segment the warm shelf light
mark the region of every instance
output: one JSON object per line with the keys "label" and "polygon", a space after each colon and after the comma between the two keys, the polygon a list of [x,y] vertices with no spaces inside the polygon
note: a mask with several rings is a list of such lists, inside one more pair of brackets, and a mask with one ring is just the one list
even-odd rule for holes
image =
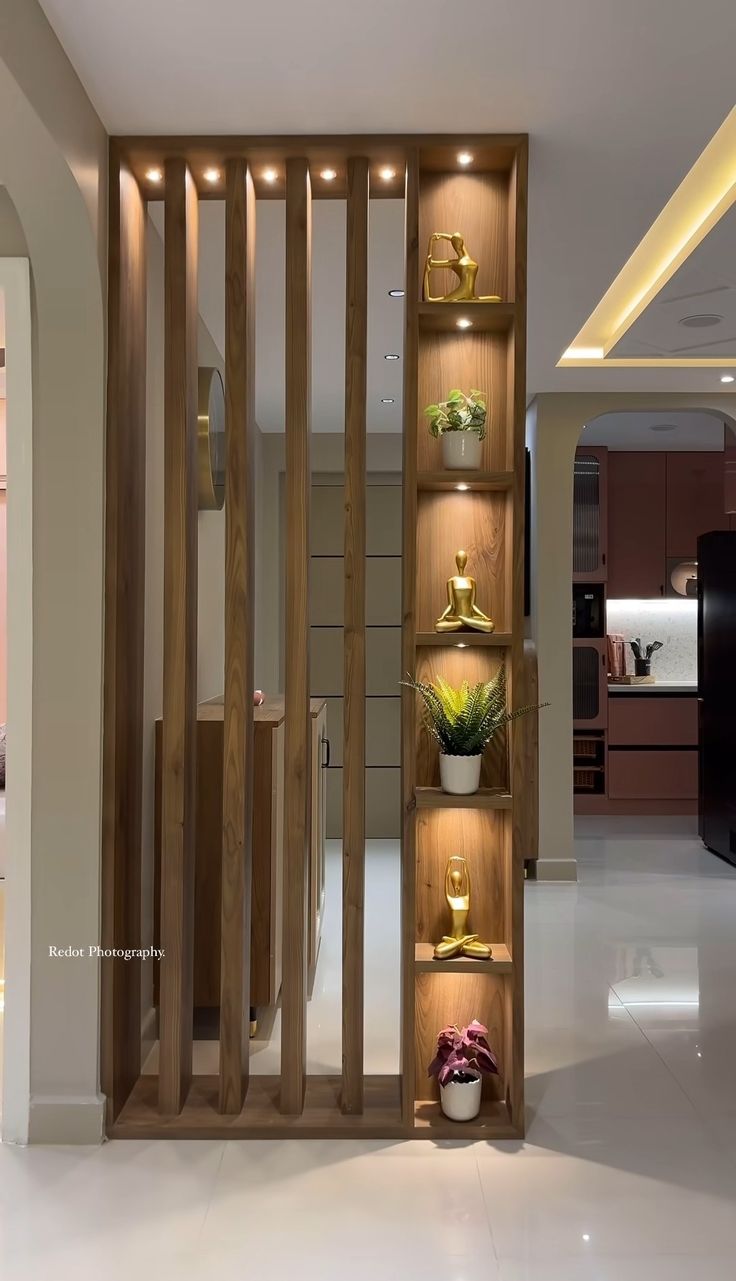
{"label": "warm shelf light", "polygon": [[472,325],[473,322],[467,318],[460,318],[456,323],[456,325],[459,329],[464,330],[469,329]]}
{"label": "warm shelf light", "polygon": [[146,170],[145,176],[148,181],[154,183],[160,183],[163,177],[163,173],[161,169],[157,167],[153,167]]}
{"label": "warm shelf light", "polygon": [[221,172],[218,168],[210,167],[204,171],[204,177],[206,181],[212,184],[216,183],[220,180]]}
{"label": "warm shelf light", "polygon": [[468,483],[460,483],[456,485],[456,491],[463,492],[468,491],[469,487]]}
{"label": "warm shelf light", "polygon": [[332,168],[327,168],[322,170],[320,174],[321,178],[326,181],[332,181],[336,178],[337,174],[336,170]]}
{"label": "warm shelf light", "polygon": [[404,289],[390,289],[388,292],[388,296],[394,298],[402,298],[406,295]]}
{"label": "warm shelf light", "polygon": [[381,168],[379,171],[380,178],[385,181],[391,181],[396,175],[396,170],[387,166]]}
{"label": "warm shelf light", "polygon": [[470,165],[473,160],[472,154],[466,151],[463,151],[457,154],[457,160],[460,165],[465,166]]}
{"label": "warm shelf light", "polygon": [[267,168],[263,173],[263,178],[267,183],[272,184],[277,180],[278,175],[276,170],[272,168]]}
{"label": "warm shelf light", "polygon": [[389,353],[384,356],[384,360],[391,360],[389,361],[399,360],[400,358],[399,354],[393,353]]}
{"label": "warm shelf light", "polygon": [[728,384],[734,382],[734,375],[722,375],[720,379],[721,383]]}
{"label": "warm shelf light", "polygon": [[467,647],[467,643],[463,642],[458,642],[456,646],[458,648],[463,649]]}

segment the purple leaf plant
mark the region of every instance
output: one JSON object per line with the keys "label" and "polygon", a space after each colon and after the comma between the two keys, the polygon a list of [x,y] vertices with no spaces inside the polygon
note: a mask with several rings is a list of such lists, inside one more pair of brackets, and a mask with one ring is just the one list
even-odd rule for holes
{"label": "purple leaf plant", "polygon": [[498,1074],[497,1060],[488,1043],[488,1029],[475,1019],[468,1025],[460,1029],[453,1025],[444,1028],[437,1036],[437,1053],[428,1069],[428,1075],[436,1077],[441,1086],[447,1084],[456,1073],[489,1074]]}

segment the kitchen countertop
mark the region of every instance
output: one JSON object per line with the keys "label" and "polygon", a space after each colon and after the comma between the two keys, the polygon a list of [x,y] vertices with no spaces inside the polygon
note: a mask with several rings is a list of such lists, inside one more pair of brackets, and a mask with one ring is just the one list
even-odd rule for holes
{"label": "kitchen countertop", "polygon": [[658,681],[653,684],[630,684],[609,683],[608,688],[609,694],[617,695],[629,695],[684,694],[696,697],[698,691],[697,682],[676,682]]}

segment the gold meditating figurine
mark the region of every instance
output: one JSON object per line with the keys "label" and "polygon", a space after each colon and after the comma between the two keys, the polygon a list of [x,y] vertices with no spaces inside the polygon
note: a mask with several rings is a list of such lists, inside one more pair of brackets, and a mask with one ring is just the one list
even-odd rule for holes
{"label": "gold meditating figurine", "polygon": [[435,632],[454,632],[464,629],[469,629],[486,633],[494,632],[494,622],[475,605],[476,583],[474,578],[464,573],[467,562],[467,553],[460,549],[456,554],[456,564],[458,573],[447,580],[448,604],[443,613],[435,624]]}
{"label": "gold meditating figurine", "polygon": [[[429,241],[428,252],[425,265],[423,290],[424,300],[430,302],[500,302],[501,298],[497,295],[477,297],[475,293],[475,284],[478,271],[478,263],[473,260],[467,251],[464,238],[458,231],[454,233],[432,233]],[[452,291],[443,296],[432,297],[430,290],[430,277],[432,270],[447,269],[453,271],[458,278],[458,284]],[[441,240],[450,241],[457,256],[453,259],[437,259],[432,256],[432,248],[434,243]]]}
{"label": "gold meditating figurine", "polygon": [[489,959],[493,953],[490,945],[480,942],[477,934],[467,933],[467,924],[470,908],[470,875],[466,860],[462,856],[454,855],[448,860],[445,878],[445,892],[452,918],[452,934],[443,936],[442,941],[435,946],[434,955],[436,959],[445,960],[460,955],[476,959]]}

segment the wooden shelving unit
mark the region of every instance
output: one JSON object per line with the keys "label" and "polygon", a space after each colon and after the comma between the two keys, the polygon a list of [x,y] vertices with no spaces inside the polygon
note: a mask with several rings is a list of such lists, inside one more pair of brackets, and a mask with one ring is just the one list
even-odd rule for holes
{"label": "wooden shelving unit", "polygon": [[[420,147],[410,161],[407,188],[407,328],[405,348],[405,485],[403,663],[418,679],[487,680],[504,664],[511,707],[528,702],[523,685],[523,594],[526,143],[522,139],[503,157],[490,150],[488,166],[459,172],[455,149],[448,147],[441,161],[436,147],[427,156]],[[402,1112],[410,1131],[430,1137],[502,1138],[523,1134],[523,860],[518,837],[525,787],[519,730],[513,725],[484,754],[480,791],[470,796],[452,796],[441,791],[437,747],[425,728],[415,695],[405,689],[402,720],[404,957]],[[475,1017],[487,1025],[501,1074],[484,1082],[482,1111],[475,1123],[459,1125],[442,1116],[437,1083],[426,1075],[438,1031],[448,1023],[465,1024]],[[451,387],[481,388],[488,396],[487,430],[479,472],[453,472],[442,468],[441,442],[429,436],[422,406],[444,399]],[[423,264],[431,232],[458,229],[479,265],[477,293],[501,295],[502,303],[449,304],[424,302],[421,295]],[[455,852],[467,858],[472,887],[470,928],[492,943],[492,960],[435,961],[432,946],[447,929],[444,877],[447,858]],[[495,633],[436,634],[434,624],[446,601],[446,584],[459,548],[468,552],[468,571],[478,582],[478,605],[494,619]],[[457,320],[471,320],[470,327],[458,328]]]}

